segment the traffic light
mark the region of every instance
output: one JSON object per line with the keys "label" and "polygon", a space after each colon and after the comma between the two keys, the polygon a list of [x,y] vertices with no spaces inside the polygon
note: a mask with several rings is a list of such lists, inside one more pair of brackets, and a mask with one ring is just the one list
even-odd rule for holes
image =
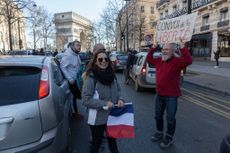
{"label": "traffic light", "polygon": [[125,36],[123,32],[121,34],[121,40],[124,40]]}

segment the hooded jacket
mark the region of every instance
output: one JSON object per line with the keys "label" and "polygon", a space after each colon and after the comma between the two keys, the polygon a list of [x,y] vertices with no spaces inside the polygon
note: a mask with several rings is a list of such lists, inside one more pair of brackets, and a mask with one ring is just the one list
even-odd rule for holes
{"label": "hooded jacket", "polygon": [[64,75],[67,79],[68,81],[72,80],[76,80],[76,75],[79,68],[80,68],[81,62],[79,55],[76,53],[69,47],[64,54],[64,55],[61,60],[60,66],[62,71]]}

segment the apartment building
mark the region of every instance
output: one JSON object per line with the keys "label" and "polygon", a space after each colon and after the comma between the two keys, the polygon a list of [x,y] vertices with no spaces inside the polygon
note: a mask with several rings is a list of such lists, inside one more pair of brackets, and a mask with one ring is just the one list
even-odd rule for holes
{"label": "apartment building", "polygon": [[[197,12],[197,16],[193,33],[192,39],[190,44],[191,52],[194,57],[204,57],[205,59],[209,59],[214,60],[214,51],[220,50],[220,61],[230,61],[230,26],[229,22],[230,16],[230,0],[191,0],[191,12]],[[176,17],[187,13],[188,4],[188,0],[160,0],[157,4],[157,8],[160,15],[160,19],[164,19]]]}
{"label": "apartment building", "polygon": [[122,51],[129,49],[141,50],[147,45],[152,43],[156,33],[155,28],[152,24],[153,22],[158,20],[159,17],[158,12],[156,9],[156,1],[152,0],[133,0],[131,1],[127,1],[126,5],[122,8],[117,17],[117,21],[116,26],[117,29],[116,42],[118,50],[124,50]]}
{"label": "apartment building", "polygon": [[57,49],[62,50],[64,49],[65,44],[66,44],[75,40],[77,40],[81,41],[82,45],[82,50],[86,51],[87,50],[91,50],[92,48],[93,43],[92,40],[93,35],[92,34],[92,22],[88,19],[76,13],[72,12],[65,12],[61,13],[57,13],[54,15],[54,19],[56,31],[56,45]]}
{"label": "apartment building", "polygon": [[26,38],[24,26],[23,13],[19,11],[14,13],[16,13],[14,20],[14,21],[11,25],[11,35],[9,35],[9,27],[7,22],[6,21],[6,17],[1,15],[0,16],[0,48],[1,52],[3,50],[7,51],[10,50],[10,42],[9,37],[13,38],[12,39],[12,49],[15,50],[21,50],[26,49]]}

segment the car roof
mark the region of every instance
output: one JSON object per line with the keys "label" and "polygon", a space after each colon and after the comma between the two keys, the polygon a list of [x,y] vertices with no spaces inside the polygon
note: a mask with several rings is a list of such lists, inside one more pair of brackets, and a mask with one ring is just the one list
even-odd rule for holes
{"label": "car roof", "polygon": [[136,56],[145,55],[147,55],[148,52],[140,52],[136,54]]}
{"label": "car roof", "polygon": [[47,56],[0,56],[0,66],[29,66],[42,67],[42,64],[43,62],[46,57]]}

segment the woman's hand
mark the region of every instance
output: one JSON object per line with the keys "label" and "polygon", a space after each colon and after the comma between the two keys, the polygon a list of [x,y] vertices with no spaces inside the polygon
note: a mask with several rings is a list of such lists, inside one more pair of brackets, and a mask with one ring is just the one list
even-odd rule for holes
{"label": "woman's hand", "polygon": [[120,99],[118,102],[118,107],[124,107],[124,101]]}
{"label": "woman's hand", "polygon": [[113,103],[110,101],[108,101],[106,106],[109,108],[112,108],[113,107]]}

